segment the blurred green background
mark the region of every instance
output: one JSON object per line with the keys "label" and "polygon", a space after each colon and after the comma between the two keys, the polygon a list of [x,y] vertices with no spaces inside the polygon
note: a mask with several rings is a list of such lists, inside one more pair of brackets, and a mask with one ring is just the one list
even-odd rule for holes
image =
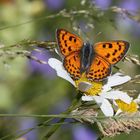
{"label": "blurred green background", "polygon": [[[116,6],[127,9],[129,11],[134,15],[140,12],[140,0],[93,0],[89,1],[83,0],[20,0],[0,0],[0,48],[1,50],[3,45],[8,46],[14,44],[18,44],[18,42],[24,39],[47,41],[55,41],[55,32],[57,28],[63,28],[78,34],[76,29],[80,28],[82,32],[81,35],[85,41],[86,37],[93,43],[100,41],[121,39],[130,42],[131,46],[129,54],[135,54],[140,56],[140,23],[137,22],[131,19],[124,13],[119,14],[111,10],[112,6]],[[26,58],[21,56],[11,57],[7,54],[0,55],[0,113],[3,114],[19,114],[56,114],[66,110],[75,96],[76,91],[73,86],[64,80],[56,76],[55,71],[48,66]],[[46,119],[9,117],[0,117],[0,138],[11,140],[11,137],[3,138],[10,134],[17,135],[19,130],[35,127],[39,123],[44,121]],[[68,124],[59,129],[51,138],[51,140],[59,139],[64,140],[92,140],[97,139],[97,136],[93,129],[89,126],[78,124],[74,124],[72,125]],[[48,127],[41,129],[37,129],[17,139],[19,140],[36,140],[41,139],[46,132]],[[126,74],[133,76],[140,73],[139,67],[126,61],[125,65],[122,63],[118,64]],[[31,54],[41,60],[47,61],[49,57],[55,56],[58,58],[55,54],[44,49],[39,52],[33,50]],[[140,134],[138,132],[127,135],[125,134],[112,138],[112,140],[121,140],[125,139],[130,140],[132,139],[139,140]],[[75,14],[74,16],[62,14],[66,12],[70,12],[84,10],[89,11],[90,14]],[[25,46],[26,50],[30,50],[29,46]],[[56,15],[61,11],[60,17]],[[46,18],[51,15],[54,15],[50,18]],[[13,48],[8,50],[12,52]],[[101,35],[97,35],[100,31]],[[110,138],[104,138],[107,140]]]}

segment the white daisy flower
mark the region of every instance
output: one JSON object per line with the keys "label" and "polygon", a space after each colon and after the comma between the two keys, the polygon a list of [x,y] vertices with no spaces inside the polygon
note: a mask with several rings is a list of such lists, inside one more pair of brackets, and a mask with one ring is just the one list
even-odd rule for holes
{"label": "white daisy flower", "polygon": [[102,82],[91,82],[87,80],[84,76],[79,80],[75,81],[71,78],[69,74],[64,68],[62,62],[54,58],[50,58],[48,62],[48,63],[56,72],[58,76],[68,81],[79,90],[85,93],[86,94],[82,96],[82,100],[85,101],[90,101],[94,100],[100,107],[105,116],[113,116],[114,114],[114,110],[111,103],[110,104],[110,100],[114,101],[119,100],[117,101],[121,101],[127,104],[130,104],[132,100],[132,98],[128,96],[128,94],[122,91],[117,90],[113,90],[112,88],[119,85],[123,84],[131,80],[131,77],[123,75],[124,74],[118,73],[108,77],[108,80],[106,84],[104,86]]}

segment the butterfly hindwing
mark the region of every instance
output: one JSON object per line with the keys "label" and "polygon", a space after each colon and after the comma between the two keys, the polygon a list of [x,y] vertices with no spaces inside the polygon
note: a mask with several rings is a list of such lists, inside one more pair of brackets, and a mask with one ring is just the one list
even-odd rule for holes
{"label": "butterfly hindwing", "polygon": [[92,64],[90,65],[92,66],[90,66],[88,71],[87,72],[86,77],[91,81],[100,81],[102,80],[111,74],[111,65],[105,60],[101,57],[97,55],[94,57]]}
{"label": "butterfly hindwing", "polygon": [[115,40],[117,41],[100,42],[95,44],[94,47],[95,53],[96,53],[102,57],[106,60],[111,64],[115,64],[121,60],[125,55],[129,48],[129,43],[125,41],[119,40]]}
{"label": "butterfly hindwing", "polygon": [[80,70],[80,54],[79,53],[81,52],[78,51],[76,52],[74,52],[64,58],[64,60],[63,64],[68,73],[69,73],[74,80],[76,80],[80,78],[81,77]]}
{"label": "butterfly hindwing", "polygon": [[59,47],[59,49],[61,53],[63,56],[67,56],[71,53],[75,51],[79,51],[82,47],[83,46],[83,42],[81,38],[77,36],[76,35],[69,32],[64,29],[58,29],[57,32],[57,39]]}

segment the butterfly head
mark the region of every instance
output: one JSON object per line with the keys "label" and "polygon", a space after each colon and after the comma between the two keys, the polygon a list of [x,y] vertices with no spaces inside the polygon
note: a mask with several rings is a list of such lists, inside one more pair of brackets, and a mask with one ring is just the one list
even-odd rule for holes
{"label": "butterfly head", "polygon": [[85,43],[84,42],[82,49],[81,48],[81,53],[80,57],[81,59],[81,63],[80,72],[82,73],[86,71],[87,71],[91,64],[94,56],[94,52],[93,47],[89,42]]}

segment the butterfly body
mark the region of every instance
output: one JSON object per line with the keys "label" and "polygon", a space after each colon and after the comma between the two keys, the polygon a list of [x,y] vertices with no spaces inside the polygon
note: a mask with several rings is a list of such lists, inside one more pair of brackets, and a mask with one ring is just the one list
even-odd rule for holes
{"label": "butterfly body", "polygon": [[57,41],[59,46],[59,50],[63,57],[63,65],[64,67],[74,80],[75,80],[79,79],[82,75],[84,72],[88,80],[93,81],[101,81],[111,74],[111,70],[112,66],[119,62],[125,55],[127,52],[129,48],[129,43],[125,41],[121,40],[110,41],[104,42],[100,42],[93,45],[89,43],[84,43],[81,38],[76,35],[71,33],[64,29],[58,29],[57,32]]}
{"label": "butterfly body", "polygon": [[94,56],[94,51],[92,45],[88,43],[84,43],[84,44],[81,50],[80,57],[80,65],[81,63],[80,68],[80,73],[82,74],[84,72],[88,71],[89,68],[93,60]]}

